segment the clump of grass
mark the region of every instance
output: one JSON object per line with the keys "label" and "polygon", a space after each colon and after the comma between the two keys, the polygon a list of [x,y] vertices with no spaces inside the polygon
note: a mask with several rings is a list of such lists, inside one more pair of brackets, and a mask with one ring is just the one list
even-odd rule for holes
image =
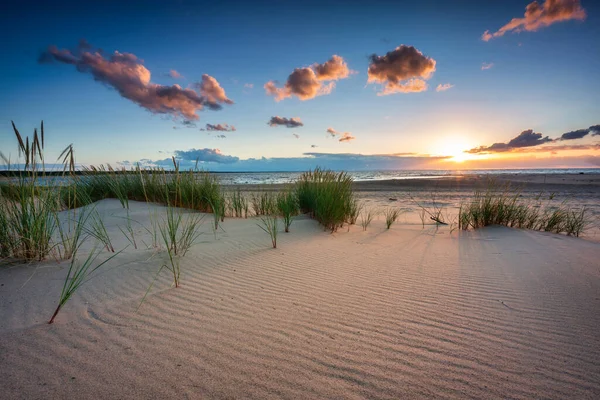
{"label": "clump of grass", "polygon": [[273,248],[277,248],[277,243],[278,223],[278,219],[276,215],[271,214],[269,215],[265,215],[260,218],[260,224],[257,224],[260,228],[270,236]]}
{"label": "clump of grass", "polygon": [[[541,200],[542,194],[538,195],[533,202],[521,199],[520,191],[514,189],[509,185],[499,185],[491,180],[485,190],[477,190],[470,202],[461,204],[459,212],[459,228],[464,230],[475,229],[491,225],[501,225],[512,227],[544,231],[579,236],[589,224],[586,207],[579,210],[574,210],[565,202],[555,205],[548,203],[544,204]],[[549,197],[548,202],[552,201],[554,195]]]}
{"label": "clump of grass", "polygon": [[238,188],[237,190],[232,193],[228,199],[228,208],[231,216],[239,218],[248,218],[248,213],[249,208],[248,206],[248,202],[246,198]]}
{"label": "clump of grass", "polygon": [[363,231],[366,231],[368,226],[369,226],[376,214],[377,213],[370,209],[366,209],[361,212],[361,225],[363,229]]}
{"label": "clump of grass", "polygon": [[254,214],[256,216],[270,215],[275,213],[277,209],[276,199],[272,193],[267,191],[259,193],[253,193],[251,197],[251,202]]}
{"label": "clump of grass", "polygon": [[[44,152],[45,141],[43,121],[39,132],[35,129],[32,138],[22,136],[12,121],[13,130],[18,143],[17,149],[22,166],[15,172],[12,183],[0,185],[0,221],[3,225],[0,229],[0,254],[6,258],[10,257],[25,261],[44,260],[52,250],[51,241],[56,228],[56,220],[55,215],[59,208],[59,200],[57,193],[58,183],[46,179]],[[72,147],[68,146],[60,155],[74,166]],[[12,169],[11,160],[0,151],[0,157],[5,164],[8,171]]]}
{"label": "clump of grass", "polygon": [[302,212],[308,213],[320,223],[329,231],[334,232],[346,222],[352,220],[352,213],[356,211],[356,205],[352,186],[353,180],[346,172],[336,172],[324,170],[317,168],[314,170],[303,173],[298,179],[295,185],[299,206]]}
{"label": "clump of grass", "polygon": [[299,213],[297,196],[292,190],[288,189],[288,190],[278,193],[276,201],[279,214],[283,217],[284,226],[284,230],[286,233],[289,232],[289,228],[294,218]]}
{"label": "clump of grass", "polygon": [[398,218],[401,214],[401,210],[397,208],[393,207],[388,207],[384,212],[386,223],[386,228],[389,230],[394,222],[395,223]]}

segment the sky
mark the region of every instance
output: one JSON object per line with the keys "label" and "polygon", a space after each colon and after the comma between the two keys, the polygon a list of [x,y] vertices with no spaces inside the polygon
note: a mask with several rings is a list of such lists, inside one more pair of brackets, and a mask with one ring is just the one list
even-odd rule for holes
{"label": "sky", "polygon": [[0,66],[0,152],[17,159],[12,120],[22,134],[31,134],[44,121],[47,160],[57,157],[65,146],[73,144],[78,164],[97,164],[171,166],[173,156],[183,165],[218,171],[270,171],[303,170],[317,166],[345,170],[382,169],[549,168],[600,167],[600,3],[591,0],[413,1],[211,1],[160,1],[32,2],[26,0],[5,8],[0,18],[3,57]]}

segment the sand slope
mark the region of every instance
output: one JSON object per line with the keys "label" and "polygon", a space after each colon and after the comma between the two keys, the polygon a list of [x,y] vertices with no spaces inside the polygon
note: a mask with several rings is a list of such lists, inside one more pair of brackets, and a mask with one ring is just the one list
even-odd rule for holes
{"label": "sand slope", "polygon": [[[386,232],[382,221],[375,221],[366,233],[357,227],[331,235],[322,231],[312,219],[295,220],[290,234],[281,233],[278,250],[269,248],[269,238],[250,220],[227,219],[216,241],[207,227],[201,241],[182,261],[182,288],[170,288],[166,273],[139,311],[134,311],[165,254],[129,249],[119,256],[121,267],[107,271],[80,290],[52,326],[43,323],[54,311],[65,267],[52,262],[39,266],[0,268],[0,385],[3,398],[312,398],[599,398],[600,388],[600,244],[563,236],[495,227],[464,233],[415,225],[396,225]],[[108,199],[99,205],[108,220],[124,213],[117,202]],[[133,203],[132,215],[142,224],[146,223],[148,205]],[[111,232],[119,237],[116,217]]]}

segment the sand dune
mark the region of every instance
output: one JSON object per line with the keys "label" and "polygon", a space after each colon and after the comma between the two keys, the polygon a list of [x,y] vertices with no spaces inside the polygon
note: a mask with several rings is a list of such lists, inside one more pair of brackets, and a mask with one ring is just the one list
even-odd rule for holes
{"label": "sand dune", "polygon": [[[271,249],[269,240],[252,219],[227,219],[216,240],[206,222],[205,235],[182,261],[182,288],[172,289],[165,273],[139,310],[135,310],[165,255],[152,249],[128,249],[99,276],[80,289],[52,326],[45,324],[55,307],[66,265],[49,262],[42,264],[0,269],[0,384],[3,398],[303,398],[600,398],[600,244],[564,236],[496,227],[466,233],[416,224],[399,224],[386,231],[382,220],[375,220],[366,233],[358,226],[329,235],[310,219],[295,220],[289,234],[280,233],[278,249]],[[124,212],[116,200],[99,202],[117,249],[127,245],[117,227]],[[140,223],[137,229],[140,242],[151,243],[141,227],[148,223],[148,209],[163,208],[132,202],[132,216]]]}

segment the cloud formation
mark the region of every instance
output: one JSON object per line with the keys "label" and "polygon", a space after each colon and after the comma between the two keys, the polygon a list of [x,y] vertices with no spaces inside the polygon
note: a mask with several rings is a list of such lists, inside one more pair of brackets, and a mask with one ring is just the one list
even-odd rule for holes
{"label": "cloud formation", "polygon": [[339,140],[339,142],[349,142],[356,139],[354,138],[356,137],[352,136],[349,132],[344,132],[342,136]]}
{"label": "cloud formation", "polygon": [[175,158],[182,161],[219,163],[222,164],[228,164],[235,163],[239,161],[238,157],[228,155],[224,155],[219,149],[208,149],[210,148],[198,149],[193,148],[185,151],[183,150],[176,150],[174,153]]}
{"label": "cloud formation", "polygon": [[573,131],[567,132],[561,135],[561,136],[558,140],[564,141],[567,140],[571,140],[578,139],[582,138],[586,136],[590,133],[590,129],[580,129]]}
{"label": "cloud formation", "polygon": [[436,61],[428,57],[412,46],[401,45],[392,51],[388,52],[384,56],[371,55],[368,71],[368,83],[378,83],[383,85],[383,89],[377,95],[386,95],[394,93],[402,93],[421,92],[427,90],[427,84],[425,80],[429,79],[436,70]]}
{"label": "cloud formation", "polygon": [[600,125],[594,125],[589,127],[589,131],[591,132],[593,136],[597,136],[600,135]]}
{"label": "cloud formation", "polygon": [[541,133],[536,133],[530,129],[522,132],[516,137],[511,140],[507,143],[495,143],[490,146],[482,146],[465,151],[466,153],[475,154],[482,154],[512,151],[517,148],[530,147],[550,142],[553,141],[548,136],[544,137]]}
{"label": "cloud formation", "polygon": [[195,89],[183,88],[177,84],[168,86],[151,83],[151,72],[143,65],[143,61],[130,53],[121,53],[116,51],[111,55],[105,57],[101,51],[94,49],[83,39],[75,50],[59,49],[55,46],[49,46],[47,50],[41,54],[38,61],[42,63],[56,62],[73,65],[80,73],[89,73],[95,80],[115,89],[121,96],[135,103],[153,113],[166,114],[190,120],[198,120],[197,112],[202,110],[206,107],[213,110],[218,110],[222,108],[221,104],[233,104],[214,77],[204,74],[201,81],[195,85],[199,90],[199,94]]}
{"label": "cloud formation", "polygon": [[494,63],[489,63],[483,62],[481,66],[481,70],[487,70],[491,69],[494,65]]}
{"label": "cloud formation", "polygon": [[236,129],[232,124],[231,126],[227,124],[217,124],[215,125],[207,123],[204,128],[199,129],[202,131],[224,131],[231,132],[236,131]]}
{"label": "cloud formation", "polygon": [[438,92],[445,91],[450,89],[455,86],[449,83],[445,83],[447,84],[440,84],[436,87],[436,91]]}
{"label": "cloud formation", "polygon": [[270,118],[270,120],[267,124],[272,127],[281,126],[285,126],[288,128],[295,128],[300,127],[304,125],[300,119],[301,118],[294,117],[290,118],[275,116]]}
{"label": "cloud formation", "polygon": [[[309,67],[297,68],[289,75],[286,82],[283,87],[277,87],[276,81],[270,81],[265,84],[264,88],[267,94],[273,96],[278,101],[295,96],[301,100],[309,100],[321,95],[329,94],[334,89],[336,80],[347,78],[352,72],[348,67],[343,58],[337,55],[333,55],[331,59],[322,64],[316,63]],[[324,82],[329,81],[329,83]]]}
{"label": "cloud formation", "polygon": [[331,137],[334,137],[339,136],[339,142],[348,142],[355,139],[355,137],[349,132],[340,132],[336,130],[333,128],[329,127],[326,131]]}
{"label": "cloud formation", "polygon": [[172,71],[171,69],[167,75],[174,79],[180,79],[185,78],[177,71],[172,69]]}
{"label": "cloud formation", "polygon": [[537,31],[539,29],[553,24],[558,22],[570,20],[584,20],[586,17],[586,12],[582,7],[579,0],[544,0],[542,4],[534,1],[526,6],[524,17],[520,18],[514,18],[497,31],[492,33],[487,30],[483,33],[481,39],[486,42],[494,38],[503,36],[507,32]]}

